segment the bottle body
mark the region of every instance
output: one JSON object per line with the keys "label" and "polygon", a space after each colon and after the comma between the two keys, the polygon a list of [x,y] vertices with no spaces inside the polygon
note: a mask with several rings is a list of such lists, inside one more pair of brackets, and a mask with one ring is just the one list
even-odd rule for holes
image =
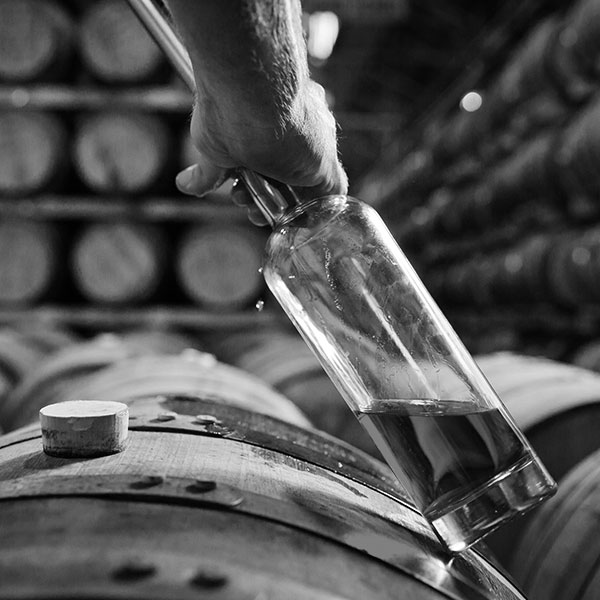
{"label": "bottle body", "polygon": [[429,295],[376,211],[358,200],[344,196],[333,196],[306,203],[293,210],[276,226],[268,242],[264,273],[267,284],[348,404],[379,447],[381,453],[446,546],[453,552],[468,547],[514,514],[533,506],[553,492],[554,484],[483,375]]}

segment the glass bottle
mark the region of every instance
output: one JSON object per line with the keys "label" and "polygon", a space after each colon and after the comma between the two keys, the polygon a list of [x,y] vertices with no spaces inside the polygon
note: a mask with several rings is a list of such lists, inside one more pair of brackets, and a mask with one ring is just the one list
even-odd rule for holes
{"label": "glass bottle", "polygon": [[242,179],[274,229],[267,243],[263,272],[268,286],[363,426],[375,441],[381,453],[444,545],[452,552],[460,552],[515,515],[529,509],[555,492],[555,484],[480,370],[430,296],[377,212],[365,203],[347,196],[329,196],[301,204],[273,193],[266,201],[264,191],[253,190],[247,172]]}

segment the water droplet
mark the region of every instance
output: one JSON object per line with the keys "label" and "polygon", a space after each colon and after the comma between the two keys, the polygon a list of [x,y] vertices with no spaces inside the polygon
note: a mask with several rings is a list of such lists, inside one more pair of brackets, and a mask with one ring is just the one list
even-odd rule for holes
{"label": "water droplet", "polygon": [[131,483],[130,486],[133,489],[141,490],[150,488],[155,487],[164,483],[165,479],[162,475],[149,475],[138,481]]}
{"label": "water droplet", "polygon": [[264,308],[264,300],[261,299],[257,301],[255,307],[258,312],[261,312]]}

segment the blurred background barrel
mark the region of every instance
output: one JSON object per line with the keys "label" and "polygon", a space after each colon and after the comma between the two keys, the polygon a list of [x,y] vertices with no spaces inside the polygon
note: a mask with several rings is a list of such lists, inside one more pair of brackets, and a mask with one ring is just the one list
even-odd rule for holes
{"label": "blurred background barrel", "polygon": [[33,221],[10,219],[0,221],[0,280],[0,306],[18,306],[29,305],[45,297],[48,293],[53,291],[61,274],[61,247],[58,229],[53,224]]}
{"label": "blurred background barrel", "polygon": [[8,396],[0,410],[0,423],[6,431],[29,422],[36,417],[38,409],[43,405],[60,400],[65,389],[75,389],[78,383],[85,380],[93,373],[113,363],[129,357],[147,354],[160,354],[164,352],[181,352],[191,344],[188,337],[172,332],[167,336],[160,330],[144,332],[136,331],[119,335],[113,334],[99,334],[90,339],[82,340],[72,344],[57,346],[55,352],[48,352],[42,357],[36,354],[36,362],[29,361],[26,368],[21,369],[17,384]]}
{"label": "blurred background barrel", "polygon": [[317,428],[374,455],[379,456],[377,449],[333,384],[308,346],[294,331],[285,329],[267,330],[230,333],[216,336],[208,344],[212,351],[222,360],[255,375],[272,386],[296,404]]}
{"label": "blurred background barrel", "polygon": [[79,45],[80,55],[87,71],[100,81],[111,84],[137,84],[147,82],[156,77],[165,66],[165,57],[133,13],[125,1],[113,0],[102,0],[87,4],[81,19],[79,30]]}
{"label": "blurred background barrel", "polygon": [[[509,352],[477,356],[476,361],[550,473],[562,485],[562,479],[573,467],[600,448],[600,437],[597,432],[600,428],[600,375],[569,364],[538,357],[524,356]],[[515,546],[529,520],[535,517],[536,512],[519,517],[485,539],[499,561],[506,566],[510,563]]]}
{"label": "blurred background barrel", "polygon": [[47,356],[60,349],[75,342],[76,338],[74,334],[63,329],[49,325],[29,323],[0,328],[0,413],[2,405],[10,391],[26,377],[32,374],[37,367]]}
{"label": "blurred background barrel", "polygon": [[33,194],[58,185],[67,168],[67,135],[63,123],[51,113],[28,111],[0,110],[0,197],[17,197]]}
{"label": "blurred background barrel", "polygon": [[[600,155],[600,102],[592,100],[568,125],[563,132],[555,159],[558,166],[558,176],[564,190],[569,194],[585,194],[595,199],[600,189],[600,176],[596,168],[597,162]],[[595,207],[596,202],[592,202]]]}
{"label": "blurred background barrel", "polygon": [[58,3],[51,0],[0,0],[0,81],[20,83],[58,79],[67,74],[68,68],[71,64],[74,32],[74,25],[68,12]]}
{"label": "blurred background barrel", "polygon": [[170,159],[170,133],[164,121],[153,115],[139,113],[104,111],[83,116],[77,124],[74,142],[74,165],[83,183],[93,191],[100,194],[139,194],[163,183],[162,179]]}
{"label": "blurred background barrel", "polygon": [[77,239],[72,250],[71,261],[76,286],[83,296],[91,302],[102,304],[136,304],[152,297],[158,290],[164,278],[169,260],[167,239],[160,227],[146,223],[130,223],[122,221],[88,224]]}
{"label": "blurred background barrel", "polygon": [[[130,333],[101,335],[66,347],[50,355],[25,377],[8,395],[4,404],[0,409],[0,423],[6,431],[33,422],[40,408],[46,405],[70,399],[117,400],[148,395],[192,393],[219,398],[224,402],[244,406],[255,403],[268,409],[276,407],[279,411],[273,414],[305,426],[310,422],[293,403],[255,376],[219,362],[211,355],[189,346],[189,337],[171,332],[167,337],[160,330],[146,332],[138,330]],[[227,389],[228,396],[223,395],[223,389]]]}
{"label": "blurred background barrel", "polygon": [[[596,452],[573,468],[561,482],[557,494],[534,515],[517,546],[511,560],[511,571],[524,590],[530,600],[592,600],[600,596],[600,545],[598,536],[599,520],[598,507],[600,503],[600,452]],[[561,445],[564,439],[557,439],[557,445]]]}
{"label": "blurred background barrel", "polygon": [[229,310],[247,306],[256,301],[264,288],[263,278],[259,271],[262,264],[262,257],[265,241],[259,232],[248,227],[214,223],[212,226],[198,226],[189,228],[180,240],[175,261],[176,274],[180,285],[189,298],[198,304],[213,310]]}

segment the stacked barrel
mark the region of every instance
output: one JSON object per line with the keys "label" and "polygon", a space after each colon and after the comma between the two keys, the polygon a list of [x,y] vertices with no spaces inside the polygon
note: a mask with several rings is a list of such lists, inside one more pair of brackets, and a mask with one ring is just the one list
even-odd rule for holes
{"label": "stacked barrel", "polygon": [[180,196],[173,183],[177,172],[194,162],[194,149],[187,132],[191,98],[168,65],[162,53],[123,0],[103,0],[91,3],[50,0],[0,0],[0,312],[26,311],[49,305],[61,307],[68,322],[69,308],[106,308],[135,311],[155,305],[182,306],[217,315],[223,312],[251,311],[264,292],[260,269],[265,236],[246,221],[244,213],[228,206],[226,190],[201,201]]}
{"label": "stacked barrel", "polygon": [[524,350],[529,343],[537,351],[541,348],[530,340],[537,335],[549,341],[566,333],[570,338],[560,353],[566,357],[578,345],[600,335],[600,312],[595,309],[599,298],[596,286],[600,269],[597,256],[600,251],[597,154],[600,143],[599,59],[600,1],[580,0],[564,14],[551,15],[535,25],[497,71],[488,74],[476,91],[481,97],[480,107],[465,104],[426,125],[417,144],[388,177],[388,195],[381,207],[400,243],[419,268],[431,292],[450,316],[455,315],[455,324],[475,352],[484,350],[496,330],[510,331],[515,335],[497,337],[506,349]]}

